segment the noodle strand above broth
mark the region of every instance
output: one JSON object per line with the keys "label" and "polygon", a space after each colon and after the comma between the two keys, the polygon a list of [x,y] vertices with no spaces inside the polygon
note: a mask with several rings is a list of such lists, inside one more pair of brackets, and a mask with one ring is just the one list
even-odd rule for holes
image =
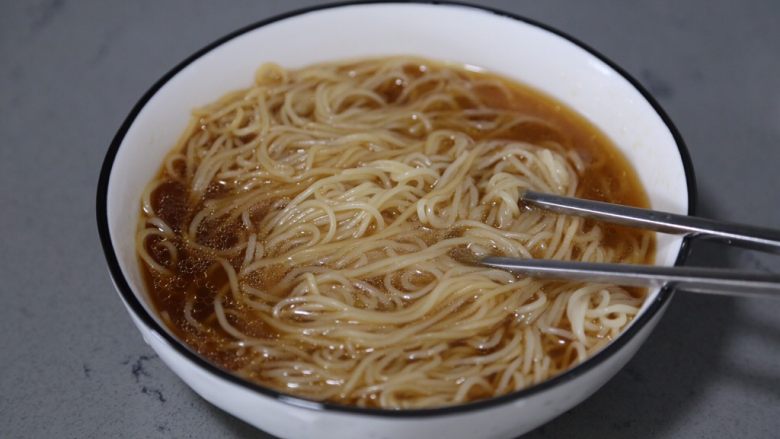
{"label": "noodle strand above broth", "polygon": [[293,71],[269,63],[259,68],[253,87],[231,93],[195,112],[190,125],[144,193],[137,237],[137,250],[153,300],[168,328],[200,354],[252,381],[296,396],[358,406],[397,409],[451,405],[513,392],[545,380],[582,361],[621,333],[643,304],[644,292],[617,287],[524,278],[469,262],[485,255],[638,263],[653,261],[654,235],[527,208],[517,203],[524,188],[647,207],[646,197],[631,168],[604,136],[579,116],[546,96],[497,76],[422,59],[397,57],[317,65]]}

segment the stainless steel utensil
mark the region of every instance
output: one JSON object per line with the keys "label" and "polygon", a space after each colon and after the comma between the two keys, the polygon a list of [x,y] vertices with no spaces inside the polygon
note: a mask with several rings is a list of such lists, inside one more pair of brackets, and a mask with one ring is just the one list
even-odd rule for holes
{"label": "stainless steel utensil", "polygon": [[[689,267],[674,267],[628,264],[600,263],[497,257],[488,257],[480,260],[482,264],[530,276],[584,281],[632,286],[658,286],[673,285],[685,291],[738,296],[767,296],[780,298],[780,275],[748,272],[730,269]],[[526,204],[559,213],[575,215],[628,226],[719,241],[727,244],[774,253],[780,253],[780,230],[776,230],[669,213],[589,200],[527,191],[521,198]]]}
{"label": "stainless steel utensil", "polygon": [[591,263],[542,259],[527,259],[496,257],[486,257],[479,262],[485,265],[535,277],[583,281],[631,286],[657,287],[671,285],[686,291],[701,293],[737,296],[769,296],[780,298],[780,275],[748,272],[738,270],[690,267],[675,267],[644,265],[605,263]]}
{"label": "stainless steel utensil", "polygon": [[601,220],[606,222],[673,234],[688,234],[694,237],[719,241],[729,244],[762,251],[780,254],[780,230],[771,229],[663,212],[577,198],[527,191],[521,198],[526,204],[559,213],[574,215]]}

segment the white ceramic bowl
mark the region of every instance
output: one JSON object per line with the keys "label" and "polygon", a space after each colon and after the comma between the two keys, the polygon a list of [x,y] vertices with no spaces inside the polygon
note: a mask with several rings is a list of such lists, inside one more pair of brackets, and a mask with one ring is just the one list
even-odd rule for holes
{"label": "white ceramic bowl", "polygon": [[[606,133],[622,150],[637,171],[654,208],[689,215],[694,193],[692,168],[681,139],[661,109],[633,79],[602,56],[568,36],[530,20],[478,7],[438,3],[434,4],[394,3],[349,4],[304,10],[261,22],[226,36],[188,58],[157,82],[139,101],[118,132],[107,154],[99,182],[97,209],[100,236],[114,283],[132,318],[146,340],[168,366],[202,397],[228,412],[268,432],[286,438],[477,438],[509,438],[527,432],[583,401],[609,379],[630,359],[661,317],[672,291],[652,291],[640,314],[617,340],[582,364],[539,385],[498,398],[452,407],[422,410],[388,411],[340,406],[298,399],[245,381],[202,359],[170,334],[152,309],[142,279],[133,245],[141,192],[185,127],[192,109],[213,101],[229,91],[251,85],[255,68],[269,60],[291,68],[329,60],[404,54],[473,64],[515,79],[543,91],[574,108]],[[657,264],[671,265],[682,260],[685,244],[679,237],[658,236]]]}

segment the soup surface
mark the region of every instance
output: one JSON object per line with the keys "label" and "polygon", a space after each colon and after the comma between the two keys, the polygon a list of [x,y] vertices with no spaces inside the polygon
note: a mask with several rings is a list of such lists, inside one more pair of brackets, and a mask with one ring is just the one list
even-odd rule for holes
{"label": "soup surface", "polygon": [[190,124],[143,195],[136,245],[151,297],[167,327],[194,350],[219,365],[259,384],[293,395],[351,405],[394,409],[444,406],[501,395],[536,384],[579,363],[619,334],[637,313],[644,300],[644,290],[526,278],[472,264],[475,258],[488,255],[649,264],[653,259],[653,234],[530,209],[517,203],[524,188],[644,207],[648,201],[630,165],[602,133],[565,105],[516,82],[469,67],[415,58],[396,57],[322,64],[291,71],[269,63],[259,68],[254,84],[195,111]]}

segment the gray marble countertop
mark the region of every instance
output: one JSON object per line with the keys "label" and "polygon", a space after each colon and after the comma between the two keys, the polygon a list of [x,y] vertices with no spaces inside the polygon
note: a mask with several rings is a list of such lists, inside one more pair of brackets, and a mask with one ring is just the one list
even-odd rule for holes
{"label": "gray marble countertop", "polygon": [[[162,364],[140,338],[111,285],[98,240],[94,209],[97,175],[109,142],[130,109],[150,85],[184,57],[224,34],[255,21],[307,5],[313,1],[237,1],[218,6],[212,1],[122,2],[50,0],[0,3],[0,293],[0,438],[96,438],[269,437],[201,400]],[[625,68],[652,91],[680,129],[693,156],[699,188],[698,213],[712,217],[778,227],[780,219],[780,3],[771,1],[727,2],[698,0],[641,2],[484,2],[555,26],[586,42]],[[527,436],[531,438],[586,437],[680,438],[711,437],[758,438],[777,437],[780,430],[780,301],[732,299],[678,294],[656,331],[626,368],[586,402]],[[696,244],[690,263],[780,271],[779,257]]]}

